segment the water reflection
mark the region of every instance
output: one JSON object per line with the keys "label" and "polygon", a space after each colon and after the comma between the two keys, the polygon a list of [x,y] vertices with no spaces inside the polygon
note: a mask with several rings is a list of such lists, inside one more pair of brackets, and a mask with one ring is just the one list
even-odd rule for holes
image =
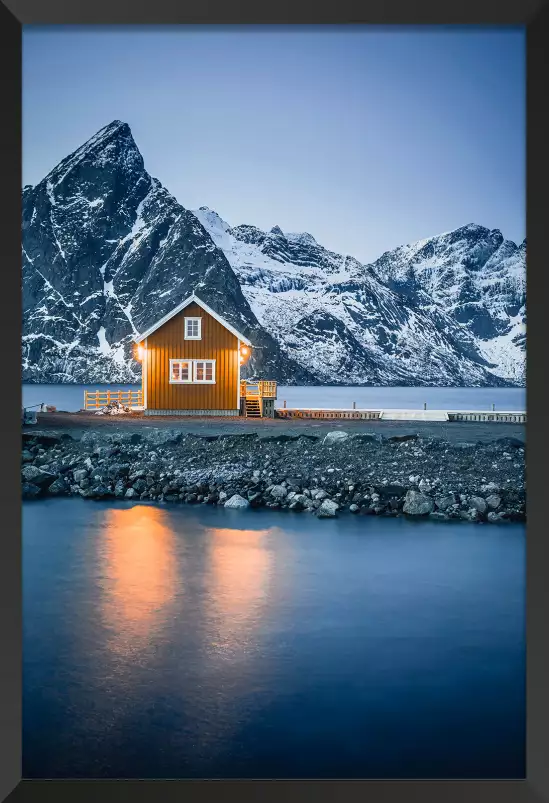
{"label": "water reflection", "polygon": [[103,536],[100,550],[103,567],[102,578],[100,584],[103,592],[101,610],[104,622],[111,634],[109,646],[112,651],[123,657],[133,653],[148,641],[164,620],[168,606],[174,600],[180,579],[176,560],[175,539],[168,515],[161,509],[151,506],[138,505],[128,509],[112,508],[106,510],[104,524],[101,530]]}
{"label": "water reflection", "polygon": [[210,547],[206,601],[208,612],[215,638],[211,646],[217,651],[222,651],[227,658],[231,655],[245,658],[247,644],[250,640],[251,633],[260,626],[263,613],[266,607],[269,590],[273,553],[265,546],[269,530],[247,530],[223,528],[213,528],[210,532]]}

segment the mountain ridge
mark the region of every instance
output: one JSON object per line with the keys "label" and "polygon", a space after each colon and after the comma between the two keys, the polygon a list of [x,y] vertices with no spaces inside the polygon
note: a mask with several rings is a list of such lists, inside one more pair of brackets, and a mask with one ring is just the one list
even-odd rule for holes
{"label": "mountain ridge", "polygon": [[132,337],[163,316],[194,290],[261,348],[255,350],[246,372],[288,384],[388,384],[503,385],[524,383],[525,265],[526,241],[517,246],[497,231],[474,224],[386,252],[370,265],[326,249],[308,232],[286,233],[276,224],[267,232],[246,223],[232,227],[206,206],[194,211],[184,208],[157,179],[148,174],[128,124],[118,120],[109,123],[63,160],[35,186],[26,185],[22,190],[23,328],[23,381],[116,382],[138,381],[141,367],[132,358]]}

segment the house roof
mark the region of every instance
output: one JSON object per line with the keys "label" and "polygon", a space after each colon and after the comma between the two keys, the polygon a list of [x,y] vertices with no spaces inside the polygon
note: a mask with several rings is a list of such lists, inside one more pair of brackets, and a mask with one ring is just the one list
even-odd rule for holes
{"label": "house roof", "polygon": [[192,303],[198,304],[203,310],[209,314],[241,341],[245,344],[251,347],[252,343],[248,338],[238,331],[203,301],[197,296],[193,293],[147,330],[133,338],[135,343],[140,343],[176,315]]}

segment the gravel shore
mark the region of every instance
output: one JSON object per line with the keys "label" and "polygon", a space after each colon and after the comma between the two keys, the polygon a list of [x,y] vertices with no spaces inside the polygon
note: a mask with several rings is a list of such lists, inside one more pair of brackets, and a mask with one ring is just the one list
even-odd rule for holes
{"label": "gravel shore", "polygon": [[86,499],[117,499],[150,500],[163,503],[213,504],[229,507],[263,507],[307,513],[323,518],[342,514],[422,517],[492,522],[525,520],[524,440],[505,425],[492,425],[489,434],[466,441],[471,429],[481,435],[481,426],[454,425],[451,440],[441,432],[436,438],[431,427],[414,423],[415,433],[408,427],[348,426],[356,422],[322,422],[323,426],[277,423],[248,427],[237,422],[209,423],[202,429],[191,421],[168,426],[169,422],[136,422],[134,417],[102,423],[105,417],[81,417],[77,426],[62,424],[53,430],[51,415],[40,416],[39,427],[28,427],[23,430],[22,473],[23,499],[57,495],[81,496]]}

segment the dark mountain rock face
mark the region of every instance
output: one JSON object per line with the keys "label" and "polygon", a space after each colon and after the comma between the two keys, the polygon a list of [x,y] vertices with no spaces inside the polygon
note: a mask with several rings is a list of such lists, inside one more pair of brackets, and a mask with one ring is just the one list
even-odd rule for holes
{"label": "dark mountain rock face", "polygon": [[256,350],[249,369],[283,381],[312,381],[310,374],[281,353],[277,342],[259,324],[242,293],[240,285],[223,252],[217,248],[196,217],[177,202],[157,180],[149,176],[127,124],[116,121],[108,125],[54,169],[38,186],[23,191],[23,380],[39,382],[77,382],[138,381],[141,365],[133,360],[132,336],[147,328],[194,291],[239,330],[264,348]]}
{"label": "dark mountain rock face", "polygon": [[186,209],[148,172],[127,124],[114,120],[63,161],[37,185],[23,188],[23,380],[35,382],[108,382],[139,381],[141,367],[133,358],[133,336],[152,325],[193,291],[253,342],[256,347],[246,368],[247,374],[276,380],[285,384],[389,384],[494,385],[524,382],[526,242],[517,247],[496,231],[473,225],[385,253],[371,266],[324,248],[309,233],[284,233],[278,225],[265,232],[251,225],[230,226],[205,206],[193,212]]}

